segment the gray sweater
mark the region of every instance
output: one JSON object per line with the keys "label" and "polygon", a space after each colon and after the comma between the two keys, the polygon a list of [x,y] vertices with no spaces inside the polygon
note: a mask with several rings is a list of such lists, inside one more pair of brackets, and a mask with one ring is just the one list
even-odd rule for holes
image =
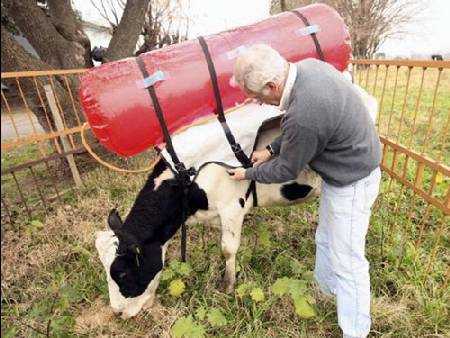
{"label": "gray sweater", "polygon": [[295,179],[301,170],[308,165],[320,175],[326,183],[336,186],[345,186],[365,177],[378,166],[381,160],[381,151],[379,139],[374,124],[362,99],[354,87],[342,74],[329,64],[313,59],[307,59],[297,63],[297,77],[290,94],[288,108],[281,121],[281,136],[272,143],[273,151],[278,155],[257,167],[246,169],[245,178],[265,183],[280,183]]}

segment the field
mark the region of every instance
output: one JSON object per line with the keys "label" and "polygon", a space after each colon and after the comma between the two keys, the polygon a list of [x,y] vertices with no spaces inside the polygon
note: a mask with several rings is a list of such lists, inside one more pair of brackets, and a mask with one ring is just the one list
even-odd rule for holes
{"label": "field", "polygon": [[[180,332],[192,332],[189,336],[230,337],[340,337],[334,301],[321,295],[311,279],[311,272],[314,267],[314,233],[317,222],[318,201],[289,208],[255,209],[245,222],[241,247],[238,255],[239,269],[236,294],[229,295],[222,292],[220,282],[224,269],[224,262],[219,249],[219,231],[199,225],[189,229],[188,266],[179,267],[179,236],[170,243],[167,263],[172,271],[160,285],[157,302],[153,308],[125,321],[115,318],[109,307],[106,278],[94,247],[94,231],[106,229],[106,216],[111,208],[118,206],[121,213],[126,213],[146,178],[144,174],[114,174],[103,168],[97,167],[83,174],[84,187],[66,196],[64,204],[45,218],[39,215],[31,222],[19,219],[14,226],[2,225],[2,337],[33,336],[68,337],[72,336],[167,337]],[[381,193],[375,205],[367,242],[367,255],[371,265],[373,322],[371,337],[448,337],[450,333],[450,291],[443,286],[450,259],[449,223],[436,208],[431,208],[425,220],[427,204],[384,174]],[[442,137],[450,115],[450,75],[448,69],[443,72],[434,110],[432,127],[426,127],[433,104],[433,90],[437,71],[432,71],[424,86],[420,109],[415,108],[420,79],[420,72],[412,78],[407,103],[399,93],[405,92],[407,75],[401,68],[397,93],[393,95],[394,72],[390,72],[380,119],[380,131],[418,151],[424,148],[427,155],[450,165],[449,140]],[[283,276],[295,280],[308,305],[296,306],[289,295],[280,296],[280,280]],[[448,177],[442,177],[432,192],[440,200],[445,199],[450,182]],[[380,99],[383,78],[380,73],[374,93]],[[2,161],[15,161],[22,153],[12,156],[2,152]],[[416,168],[410,163],[407,173],[413,179]],[[425,184],[431,180],[432,172],[424,175]],[[399,159],[397,165],[401,169],[406,160]],[[177,295],[182,290],[180,280],[185,284],[185,291]],[[400,119],[402,109],[408,118]],[[372,92],[371,79],[366,87]],[[417,109],[417,123],[412,123]],[[364,86],[365,74],[363,69],[362,82]],[[375,75],[372,69],[369,80]],[[389,111],[395,112],[389,119]]]}

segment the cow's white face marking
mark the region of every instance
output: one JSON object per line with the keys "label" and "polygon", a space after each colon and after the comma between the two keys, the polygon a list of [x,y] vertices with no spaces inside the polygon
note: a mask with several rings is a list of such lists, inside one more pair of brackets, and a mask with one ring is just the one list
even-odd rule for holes
{"label": "cow's white face marking", "polygon": [[[110,277],[110,267],[115,258],[118,240],[112,231],[100,231],[96,233],[96,240],[95,245],[102,263],[106,271],[109,294],[110,304],[114,313],[121,314],[121,318],[127,318],[135,316],[144,306],[149,307],[153,303],[157,287],[158,287],[161,273],[158,273],[148,286],[144,293],[137,297],[131,298],[125,298],[120,292],[119,287],[115,281]],[[162,249],[163,263],[167,245],[166,243]]]}

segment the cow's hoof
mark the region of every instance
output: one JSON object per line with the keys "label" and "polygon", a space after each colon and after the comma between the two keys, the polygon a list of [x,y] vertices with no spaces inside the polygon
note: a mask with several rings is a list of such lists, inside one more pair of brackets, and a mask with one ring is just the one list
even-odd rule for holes
{"label": "cow's hoof", "polygon": [[154,304],[154,302],[155,298],[154,297],[150,298],[143,306],[143,309],[149,311],[151,310]]}
{"label": "cow's hoof", "polygon": [[230,281],[223,279],[220,283],[220,289],[225,293],[229,295],[233,293],[234,291],[234,284],[230,283]]}
{"label": "cow's hoof", "polygon": [[232,294],[234,291],[234,285],[228,281],[228,280],[224,278],[225,279],[220,280],[218,287],[219,290],[227,294]]}
{"label": "cow's hoof", "polygon": [[230,286],[226,287],[225,292],[227,294],[233,294],[235,289],[233,284],[232,286]]}

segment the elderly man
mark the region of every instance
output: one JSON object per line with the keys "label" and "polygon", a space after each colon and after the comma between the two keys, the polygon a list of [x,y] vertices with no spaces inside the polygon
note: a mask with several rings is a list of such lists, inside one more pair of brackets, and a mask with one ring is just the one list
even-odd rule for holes
{"label": "elderly man", "polygon": [[281,124],[281,136],[264,150],[255,152],[252,157],[254,167],[247,169],[240,168],[229,171],[235,180],[247,179],[267,183],[283,182],[294,179],[307,164],[322,177],[318,227],[316,231],[316,256],[315,277],[321,290],[328,295],[337,297],[338,321],[345,337],[366,337],[370,330],[370,288],[369,265],[365,255],[365,240],[372,206],[379,191],[381,150],[376,130],[363,100],[352,84],[338,71],[329,64],[313,59],[307,59],[294,64],[289,63],[268,45],[254,45],[242,53],[237,59],[231,84],[238,85],[247,96],[268,104],[277,105],[285,112]]}

